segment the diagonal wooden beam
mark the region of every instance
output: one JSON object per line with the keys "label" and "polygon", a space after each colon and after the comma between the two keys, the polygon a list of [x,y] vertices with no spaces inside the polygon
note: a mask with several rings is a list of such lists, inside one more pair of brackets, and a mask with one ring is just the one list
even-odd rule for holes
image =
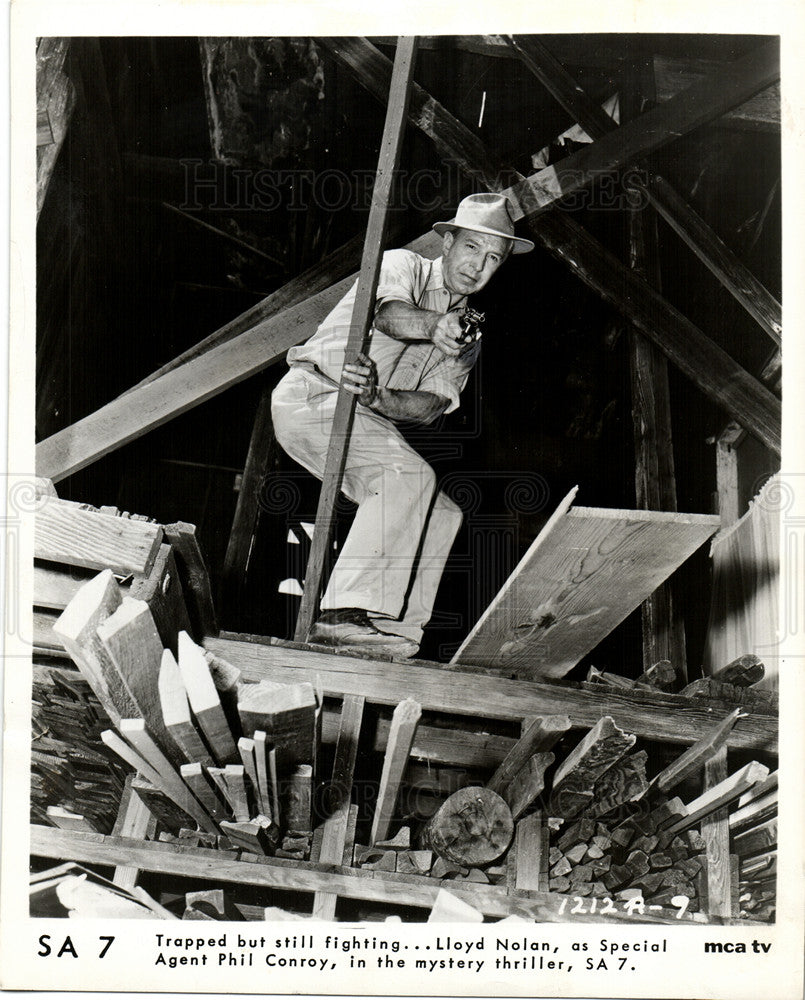
{"label": "diagonal wooden beam", "polygon": [[[290,347],[307,339],[355,279],[347,279],[284,311],[130,394],[114,401],[36,445],[37,474],[58,481],[279,360]],[[566,214],[543,214],[533,231],[545,247],[566,261],[583,282],[600,291],[642,329],[634,314],[638,312],[646,333],[695,382],[699,388],[775,452],[779,452],[780,402],[659,296],[647,288]],[[434,102],[431,116],[423,115],[417,124],[450,151],[453,135],[462,136],[461,148],[453,149],[457,163],[466,161],[471,171],[469,130]],[[390,82],[391,62],[378,52],[372,63],[374,76],[360,77],[372,94]],[[504,189],[493,161],[487,154],[477,168],[488,187],[514,197],[514,188]],[[432,258],[439,254],[439,240],[431,233],[407,246]],[[630,294],[618,294],[620,282],[630,277]],[[636,290],[643,303],[635,307],[629,296]],[[654,316],[664,320],[654,332]],[[526,212],[517,204],[518,219]],[[708,367],[715,360],[715,375]]]}
{"label": "diagonal wooden beam", "polygon": [[[676,233],[764,330],[779,348],[781,344],[782,318],[780,304],[707,224],[662,177],[653,177],[647,185],[637,176],[630,182],[647,196],[650,203]],[[506,40],[528,68],[555,98],[578,122],[593,139],[599,139],[609,133],[617,131],[617,137],[622,137],[629,124],[619,127],[616,122],[590,98],[546,47],[539,40],[526,36],[511,36]],[[600,149],[600,142],[593,145]]]}
{"label": "diagonal wooden beam", "polygon": [[[531,218],[532,212],[517,201],[517,193],[525,182],[501,191],[515,202],[514,219],[526,219],[537,240],[554,255],[565,261],[580,278],[622,312],[678,366],[703,392],[733,415],[739,410],[746,416],[738,418],[757,437],[772,450],[779,453],[780,443],[781,408],[778,400],[719,347],[640,278],[621,263],[565,212],[540,212],[537,219]],[[379,95],[389,76],[391,64],[364,39],[351,39],[349,66],[371,93]],[[438,136],[443,148],[456,130],[469,131],[453,118],[448,131],[441,126],[449,112],[440,107],[438,115],[417,123],[432,139]],[[484,172],[485,181],[493,190],[501,190],[498,173]],[[360,61],[354,51],[359,47],[366,55],[366,70],[360,70]],[[733,71],[728,87],[734,98],[737,88]],[[710,115],[718,114],[721,105],[711,101]],[[697,105],[696,92],[685,104]],[[627,124],[616,131],[619,136],[632,126]],[[464,139],[461,150],[467,150],[470,141]],[[764,59],[769,60],[768,47],[763,47]],[[622,158],[624,163],[631,162],[632,155]],[[646,114],[635,121],[645,124]],[[743,88],[750,89],[757,84],[756,80]],[[460,164],[462,157],[456,149],[456,159]]]}

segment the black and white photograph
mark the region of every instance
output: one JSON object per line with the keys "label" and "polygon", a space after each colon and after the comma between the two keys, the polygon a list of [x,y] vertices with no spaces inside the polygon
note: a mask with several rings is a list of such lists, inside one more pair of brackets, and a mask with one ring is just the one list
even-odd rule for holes
{"label": "black and white photograph", "polygon": [[17,989],[202,992],[796,999],[802,992],[802,655],[805,486],[798,447],[801,297],[801,89],[797,89],[794,4],[746,18],[614,16],[510,16],[454,17],[451,34],[433,17],[337,17],[334,11],[200,3],[124,5],[113,16],[23,2],[12,15],[10,417],[6,517],[2,986]]}

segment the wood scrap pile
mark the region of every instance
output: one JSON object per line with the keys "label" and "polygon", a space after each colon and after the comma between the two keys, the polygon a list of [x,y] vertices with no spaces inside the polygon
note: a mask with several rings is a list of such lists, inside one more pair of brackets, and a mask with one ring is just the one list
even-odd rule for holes
{"label": "wood scrap pile", "polygon": [[776,909],[778,775],[776,771],[738,797],[737,807],[729,816],[731,851],[739,860],[739,901],[741,914],[756,920],[774,922]]}

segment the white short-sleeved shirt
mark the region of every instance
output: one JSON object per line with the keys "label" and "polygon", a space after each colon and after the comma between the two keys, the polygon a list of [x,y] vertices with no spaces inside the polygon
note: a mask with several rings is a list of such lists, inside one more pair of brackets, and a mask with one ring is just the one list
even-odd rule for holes
{"label": "white short-sleeved shirt", "polygon": [[[404,341],[393,338],[373,327],[369,353],[377,368],[379,386],[395,389],[429,391],[450,400],[446,412],[456,410],[469,373],[479,357],[480,347],[478,342],[468,345],[456,359],[446,355],[428,341]],[[376,310],[386,301],[397,300],[443,314],[464,309],[466,296],[451,304],[451,294],[444,284],[441,257],[432,261],[406,248],[384,252],[376,298]],[[340,381],[357,286],[357,281],[319,326],[318,330],[305,344],[291,349],[287,355],[288,365],[312,367],[337,385]]]}

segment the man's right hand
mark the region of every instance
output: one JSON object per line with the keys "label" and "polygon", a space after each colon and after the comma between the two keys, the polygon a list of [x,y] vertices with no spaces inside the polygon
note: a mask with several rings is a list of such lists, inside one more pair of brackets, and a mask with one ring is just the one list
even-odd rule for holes
{"label": "man's right hand", "polygon": [[462,346],[460,340],[462,333],[460,314],[452,312],[440,316],[433,327],[430,338],[432,343],[447,356],[456,357],[461,353]]}

